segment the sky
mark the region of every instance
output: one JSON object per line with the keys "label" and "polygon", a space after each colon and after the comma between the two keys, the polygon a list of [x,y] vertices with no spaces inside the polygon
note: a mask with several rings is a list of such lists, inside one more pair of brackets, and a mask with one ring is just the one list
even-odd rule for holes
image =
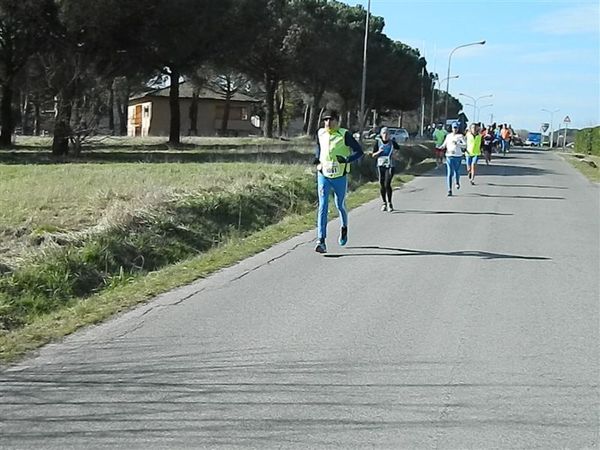
{"label": "sky", "polygon": [[[513,128],[539,132],[542,123],[553,123],[554,130],[563,127],[565,116],[570,118],[569,128],[582,128],[600,125],[600,0],[371,0],[371,14],[385,18],[384,32],[388,37],[418,49],[427,60],[427,70],[439,74],[440,79],[446,78],[450,53],[458,46],[484,40],[487,44],[470,46],[456,50],[451,57],[450,76],[459,76],[450,80],[449,93],[460,100],[463,105],[470,104],[476,99],[479,110],[479,120],[489,124],[492,113],[494,122],[512,124]],[[346,4],[367,6],[368,0],[343,0]],[[467,115],[471,119],[474,113],[473,106],[463,106]],[[445,80],[440,90],[447,89]]]}

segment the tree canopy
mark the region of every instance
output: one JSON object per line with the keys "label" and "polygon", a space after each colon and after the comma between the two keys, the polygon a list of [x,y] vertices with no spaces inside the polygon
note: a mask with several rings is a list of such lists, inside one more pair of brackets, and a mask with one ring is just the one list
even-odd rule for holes
{"label": "tree canopy", "polygon": [[[68,152],[68,141],[78,128],[86,108],[113,113],[116,92],[121,97],[129,92],[130,86],[125,80],[149,80],[162,73],[169,77],[171,114],[170,142],[177,144],[180,138],[179,83],[182,78],[192,79],[208,67],[217,80],[246,79],[263,94],[263,133],[273,137],[275,116],[283,115],[286,92],[294,92],[293,98],[302,98],[307,107],[306,132],[311,134],[315,132],[321,108],[329,106],[337,107],[355,123],[358,119],[362,80],[364,34],[367,12],[362,6],[351,6],[335,0],[131,0],[0,0],[0,73],[2,134],[0,140],[5,145],[9,144],[15,118],[14,110],[26,111],[31,103],[52,103],[56,112],[54,120],[55,152],[59,154]],[[418,108],[422,98],[431,98],[433,76],[427,72],[427,63],[417,50],[386,36],[384,18],[371,15],[369,22],[366,109],[409,111]],[[38,81],[23,88],[20,75],[29,68]],[[21,98],[33,100],[16,108],[14,90],[21,90]],[[230,97],[233,87],[223,89],[223,98]],[[452,98],[451,109],[461,105]],[[226,119],[220,131],[226,132]]]}

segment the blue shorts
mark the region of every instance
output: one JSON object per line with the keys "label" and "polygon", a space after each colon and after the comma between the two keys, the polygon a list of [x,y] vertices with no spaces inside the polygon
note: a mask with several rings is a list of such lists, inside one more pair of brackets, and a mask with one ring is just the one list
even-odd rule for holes
{"label": "blue shorts", "polygon": [[474,164],[476,165],[478,161],[479,155],[475,155],[471,156],[468,154],[466,154],[466,163],[467,167],[469,167]]}

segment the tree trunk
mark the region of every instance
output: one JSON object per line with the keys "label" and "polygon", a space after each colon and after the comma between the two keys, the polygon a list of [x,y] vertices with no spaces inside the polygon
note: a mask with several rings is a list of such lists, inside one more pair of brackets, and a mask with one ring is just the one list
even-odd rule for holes
{"label": "tree trunk", "polygon": [[174,145],[180,145],[180,120],[179,97],[179,83],[180,73],[176,68],[170,67],[170,94],[169,98],[170,110],[170,125],[169,144]]}
{"label": "tree trunk", "polygon": [[307,136],[314,136],[318,130],[319,124],[319,117],[321,110],[320,105],[324,92],[323,90],[316,90],[313,94],[313,105],[309,119],[309,124],[307,132]]}
{"label": "tree trunk", "polygon": [[12,101],[13,97],[12,80],[8,80],[2,87],[2,99],[0,105],[0,120],[2,124],[2,129],[0,133],[0,146],[4,147],[8,147],[12,145],[12,134],[14,130],[14,127],[12,111]]}
{"label": "tree trunk", "polygon": [[30,106],[31,104],[29,92],[27,90],[20,93],[22,98],[20,103],[21,113],[21,127],[23,135],[29,135],[31,134],[29,122],[30,122]]}
{"label": "tree trunk", "polygon": [[277,129],[279,137],[283,137],[284,133],[285,119],[285,99],[286,101],[285,92],[285,87],[284,82],[281,82],[277,90],[277,100],[276,104],[277,114]]}
{"label": "tree trunk", "polygon": [[52,147],[52,153],[58,156],[67,155],[69,150],[70,122],[72,111],[72,106],[71,102],[59,97],[57,101],[55,119],[54,133]]}
{"label": "tree trunk", "polygon": [[39,99],[34,102],[34,117],[33,132],[35,136],[40,136],[41,132],[41,109]]}
{"label": "tree trunk", "polygon": [[120,88],[117,92],[117,95],[115,96],[117,112],[119,119],[119,135],[123,136],[127,136],[128,116],[128,107],[129,95],[130,91],[128,79],[124,77],[125,83],[125,88],[123,92]]}
{"label": "tree trunk", "polygon": [[108,111],[109,128],[112,136],[116,134],[115,121],[114,110],[114,106],[115,100],[113,83],[111,83],[109,87]]}
{"label": "tree trunk", "polygon": [[308,126],[310,114],[311,106],[312,105],[306,104],[304,115],[303,124],[303,132],[306,134],[308,134]]}
{"label": "tree trunk", "polygon": [[189,127],[188,135],[193,136],[198,136],[198,103],[199,93],[197,89],[193,90],[191,102],[189,109],[190,129]]}
{"label": "tree trunk", "polygon": [[273,136],[274,106],[275,89],[277,85],[277,80],[269,77],[268,75],[265,75],[266,101],[266,108],[264,128],[264,136],[268,138],[272,138]]}
{"label": "tree trunk", "polygon": [[228,130],[228,125],[230,113],[231,105],[231,98],[233,94],[231,90],[227,90],[225,98],[225,102],[222,120],[220,132],[220,136],[227,136]]}

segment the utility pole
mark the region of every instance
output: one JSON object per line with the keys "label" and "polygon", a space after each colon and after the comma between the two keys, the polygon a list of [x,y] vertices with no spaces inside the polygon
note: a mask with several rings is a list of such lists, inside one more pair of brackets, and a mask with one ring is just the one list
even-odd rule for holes
{"label": "utility pole", "polygon": [[366,115],[365,107],[366,89],[367,61],[368,36],[369,32],[370,12],[370,7],[372,1],[368,0],[367,12],[365,24],[364,46],[363,51],[363,60],[362,83],[361,94],[360,119],[359,130],[360,134],[359,137],[359,141],[362,143],[365,119]]}

